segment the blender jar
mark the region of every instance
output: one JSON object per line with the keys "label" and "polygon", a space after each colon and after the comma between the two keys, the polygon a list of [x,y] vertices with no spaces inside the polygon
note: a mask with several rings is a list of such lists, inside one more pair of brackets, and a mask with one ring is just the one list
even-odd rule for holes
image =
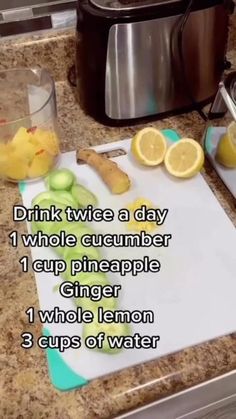
{"label": "blender jar", "polygon": [[58,157],[60,153],[56,106],[55,89],[54,81],[50,75],[46,70],[38,68],[32,69],[25,68],[21,69],[16,69],[0,71],[0,176],[4,179],[15,182],[35,180],[44,176],[56,165]]}
{"label": "blender jar", "polygon": [[218,92],[209,113],[209,117],[203,139],[203,144],[206,155],[214,168],[231,193],[236,199],[236,99],[236,74],[234,71],[228,78],[229,83],[220,83]]}

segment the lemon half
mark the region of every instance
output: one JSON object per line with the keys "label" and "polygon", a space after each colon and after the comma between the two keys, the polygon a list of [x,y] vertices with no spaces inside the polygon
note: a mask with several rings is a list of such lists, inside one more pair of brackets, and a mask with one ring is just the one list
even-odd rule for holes
{"label": "lemon half", "polygon": [[164,136],[160,131],[156,129],[151,127],[147,127],[139,131],[133,138],[131,144],[131,150],[133,155],[139,163],[148,166],[155,166],[163,162],[165,154],[167,150],[167,144],[166,140]]}
{"label": "lemon half", "polygon": [[182,178],[188,178],[192,177],[198,173],[201,169],[204,163],[204,153],[202,148],[200,144],[196,141],[192,139],[188,138],[184,138],[170,146],[166,153],[164,162],[167,170],[171,175]]}

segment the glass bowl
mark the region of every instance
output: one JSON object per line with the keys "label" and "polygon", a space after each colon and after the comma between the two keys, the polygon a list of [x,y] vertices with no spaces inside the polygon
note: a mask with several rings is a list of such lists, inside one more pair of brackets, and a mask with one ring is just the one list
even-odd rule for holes
{"label": "glass bowl", "polygon": [[35,180],[44,176],[56,165],[60,153],[57,120],[55,89],[54,81],[46,69],[34,68],[30,69],[24,68],[22,69],[16,69],[0,71],[0,176],[4,179],[15,182]]}

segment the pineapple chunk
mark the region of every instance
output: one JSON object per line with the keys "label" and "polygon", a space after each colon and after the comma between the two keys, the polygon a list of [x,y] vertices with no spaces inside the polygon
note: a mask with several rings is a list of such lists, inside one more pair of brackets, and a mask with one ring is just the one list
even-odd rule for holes
{"label": "pineapple chunk", "polygon": [[43,149],[53,156],[55,156],[59,154],[59,142],[56,133],[52,131],[41,130],[40,128],[35,131],[34,135],[35,141],[36,139]]}
{"label": "pineapple chunk", "polygon": [[24,143],[29,141],[31,137],[31,135],[28,131],[27,133],[27,129],[23,127],[19,128],[12,140],[11,143],[15,146],[19,146],[17,147],[24,145]]}
{"label": "pineapple chunk", "polygon": [[14,146],[16,155],[20,158],[24,160],[28,163],[32,161],[35,154],[39,149],[39,146],[34,145],[31,141],[32,135],[31,133],[27,131],[24,127],[21,127],[17,132],[14,137],[11,143]]}
{"label": "pineapple chunk", "polygon": [[40,128],[34,127],[28,130],[24,127],[20,127],[9,144],[0,144],[0,175],[16,180],[22,180],[27,177],[34,178],[45,175],[53,165],[55,156],[59,153],[59,143],[56,134],[52,131],[47,131]]}
{"label": "pineapple chunk", "polygon": [[4,173],[6,177],[15,180],[22,180],[26,179],[28,166],[26,161],[20,158],[15,152],[16,151],[13,151],[9,153],[8,160]]}
{"label": "pineapple chunk", "polygon": [[44,175],[49,171],[53,164],[54,159],[47,151],[43,150],[40,154],[36,154],[33,159],[31,164],[28,169],[28,177],[30,178],[34,178],[39,177]]}
{"label": "pineapple chunk", "polygon": [[22,143],[21,147],[17,145],[15,148],[15,153],[29,164],[31,163],[35,155],[39,149],[39,148],[34,145],[30,142],[24,142],[26,143]]}

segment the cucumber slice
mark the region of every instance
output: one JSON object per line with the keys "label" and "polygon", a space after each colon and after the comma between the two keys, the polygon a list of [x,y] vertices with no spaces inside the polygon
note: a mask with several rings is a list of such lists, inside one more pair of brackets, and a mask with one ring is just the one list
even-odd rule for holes
{"label": "cucumber slice", "polygon": [[39,205],[37,206],[42,207],[42,202],[47,200],[50,205],[49,206],[55,205],[57,207],[61,208],[61,207],[65,209],[68,205],[74,208],[78,208],[78,206],[76,202],[70,193],[65,191],[56,191],[58,192],[50,191],[46,191],[48,192],[43,192],[37,195],[32,201],[32,206]]}
{"label": "cucumber slice", "polygon": [[37,223],[34,221],[32,221],[30,225],[31,226],[31,230],[32,234],[36,234],[38,231]]}
{"label": "cucumber slice", "polygon": [[43,233],[47,235],[50,235],[53,228],[54,223],[50,221],[46,221],[42,222],[38,222],[36,223],[37,229],[37,231],[41,231]]}
{"label": "cucumber slice", "polygon": [[69,225],[69,222],[65,219],[63,219],[63,214],[61,214],[62,221],[56,222],[54,222],[54,224],[53,228],[51,232],[51,234],[60,234],[61,231],[66,231],[67,225]]}
{"label": "cucumber slice", "polygon": [[75,184],[77,185],[73,185],[71,189],[71,193],[73,197],[76,201],[79,206],[82,207],[86,207],[89,205],[96,206],[98,202],[97,198],[96,197],[93,193],[83,186],[79,184]]}
{"label": "cucumber slice", "polygon": [[86,234],[94,234],[94,231],[83,222],[68,222],[67,226],[65,228],[66,234],[71,234],[75,235],[79,243],[82,236]]}
{"label": "cucumber slice", "polygon": [[[88,310],[96,312],[98,307],[100,306],[105,307],[110,310],[114,310],[117,305],[116,300],[113,298],[103,298],[99,301],[93,301],[89,298],[85,297],[81,298],[75,298],[74,300],[76,305],[81,307],[85,310]],[[106,277],[102,273],[90,272],[92,273],[86,272],[82,272],[78,278],[77,280],[80,284],[81,285],[89,285],[90,287],[96,285],[100,285],[102,288],[106,285],[110,285],[110,284]]]}
{"label": "cucumber slice", "polygon": [[64,259],[66,263],[66,269],[65,271],[61,273],[61,276],[64,280],[73,282],[81,280],[78,278],[80,278],[81,272],[80,272],[73,276],[71,274],[71,259],[69,258],[64,258]]}
{"label": "cucumber slice", "polygon": [[85,324],[83,328],[83,338],[84,342],[85,340],[88,336],[96,336],[101,332],[105,333],[105,338],[103,342],[103,346],[102,349],[97,348],[96,350],[104,352],[108,354],[114,354],[118,353],[123,349],[117,348],[113,348],[115,349],[110,348],[110,346],[107,339],[107,336],[118,336],[118,337],[130,335],[130,326],[124,323],[98,323],[97,318],[97,316],[94,316],[94,319],[92,323]]}
{"label": "cucumber slice", "polygon": [[[81,252],[83,253],[86,248],[80,244],[80,236],[84,234],[91,234],[91,233],[90,229],[89,229],[83,225],[82,224],[82,228],[75,222],[71,222],[71,223],[66,220],[64,220],[60,222],[54,222],[50,229],[49,233],[52,234],[60,234],[61,231],[65,231],[66,236],[67,235],[73,235],[76,237],[78,246],[82,246],[81,248]],[[67,258],[70,251],[75,251],[76,247],[56,247],[58,248],[54,248],[54,250],[58,255],[64,257],[62,258]],[[98,253],[94,253],[96,257]]]}
{"label": "cucumber slice", "polygon": [[76,200],[75,200],[70,192],[66,191],[65,191],[59,190],[61,191],[53,191],[53,195],[55,200],[56,198],[58,202],[63,202],[67,205],[65,206],[69,206],[75,209],[79,208],[78,207]]}
{"label": "cucumber slice", "polygon": [[86,255],[89,259],[93,259],[98,260],[100,259],[100,253],[98,249],[94,247],[85,247],[78,243],[76,247],[66,247],[64,248],[63,257],[64,259],[68,259],[72,260],[73,259],[75,260],[80,259],[78,260],[82,259],[82,257]]}
{"label": "cucumber slice", "polygon": [[61,284],[58,284],[54,286],[53,289],[53,293],[58,292],[59,292],[59,291]]}
{"label": "cucumber slice", "polygon": [[84,309],[82,310],[87,310],[91,311],[95,313],[97,312],[98,307],[103,307],[104,310],[112,310],[112,311],[116,309],[118,304],[115,298],[111,297],[110,298],[104,297],[99,301],[94,301],[89,298],[83,297],[85,298],[76,298],[75,301],[76,305],[81,307]]}
{"label": "cucumber slice", "polygon": [[98,272],[90,272],[92,273],[86,272],[81,272],[74,276],[75,277],[68,275],[67,277],[67,281],[75,282],[77,281],[82,285],[89,285],[87,286],[96,285],[101,285],[101,286],[105,285],[109,285],[109,282],[107,278],[104,273]]}
{"label": "cucumber slice", "polygon": [[[31,224],[31,228],[33,224],[34,231],[36,228],[36,231],[41,231],[46,234],[53,234],[55,229],[57,225],[62,223],[63,222],[47,221],[36,221],[38,222],[32,221]],[[54,205],[51,201],[47,199],[44,199],[40,201],[39,204],[34,204],[36,205],[40,205],[38,206],[42,209],[50,209],[52,205]],[[65,217],[65,215],[64,211],[66,207],[65,206],[60,204],[60,205],[55,206],[60,209],[61,209],[61,218]]]}
{"label": "cucumber slice", "polygon": [[[38,206],[39,206],[40,209],[51,209],[52,206],[54,206],[58,209],[61,209],[61,214],[66,209],[66,205],[65,205],[61,203],[56,203],[52,202],[52,200],[47,199],[43,199],[38,204],[34,204]],[[62,216],[61,217],[62,219]]]}
{"label": "cucumber slice", "polygon": [[[51,234],[52,229],[54,228],[55,222],[51,221],[32,221],[31,224],[32,232],[34,229],[34,234],[38,231],[42,231],[43,233],[48,235]],[[40,203],[40,208],[43,209],[50,209],[51,207],[51,202],[47,200],[42,200]]]}
{"label": "cucumber slice", "polygon": [[80,282],[82,277],[82,282],[86,275],[106,275],[102,272],[78,272],[76,275],[72,276],[71,273],[71,261],[74,260],[78,260],[82,259],[83,255],[84,254],[76,254],[63,259],[66,261],[66,270],[60,275],[66,280],[73,281],[78,281]]}
{"label": "cucumber slice", "polygon": [[109,282],[105,273],[99,272],[82,272],[79,274],[79,278],[78,280],[81,285],[104,285],[109,285]]}
{"label": "cucumber slice", "polygon": [[53,190],[69,190],[73,184],[75,179],[75,176],[73,172],[72,172],[68,169],[56,169],[49,174],[46,182],[50,189]]}
{"label": "cucumber slice", "polygon": [[32,207],[36,206],[37,204],[39,207],[41,202],[45,203],[45,202],[49,203],[49,206],[54,205],[56,204],[52,203],[52,195],[50,191],[46,191],[48,192],[43,192],[36,195],[32,201]]}
{"label": "cucumber slice", "polygon": [[[89,260],[90,259],[93,259],[98,260],[99,257],[100,259],[100,255],[96,248],[91,248],[93,247],[87,248],[83,247],[79,245],[77,245],[75,249],[75,247],[65,247],[62,254],[61,255],[66,262],[67,260],[68,266],[65,272],[64,271],[65,277],[73,276],[71,274],[70,268],[72,259],[73,260],[82,260],[83,256],[87,256]],[[77,276],[77,274],[72,277],[72,278],[78,277]],[[79,271],[78,275],[82,273],[80,272]]]}

